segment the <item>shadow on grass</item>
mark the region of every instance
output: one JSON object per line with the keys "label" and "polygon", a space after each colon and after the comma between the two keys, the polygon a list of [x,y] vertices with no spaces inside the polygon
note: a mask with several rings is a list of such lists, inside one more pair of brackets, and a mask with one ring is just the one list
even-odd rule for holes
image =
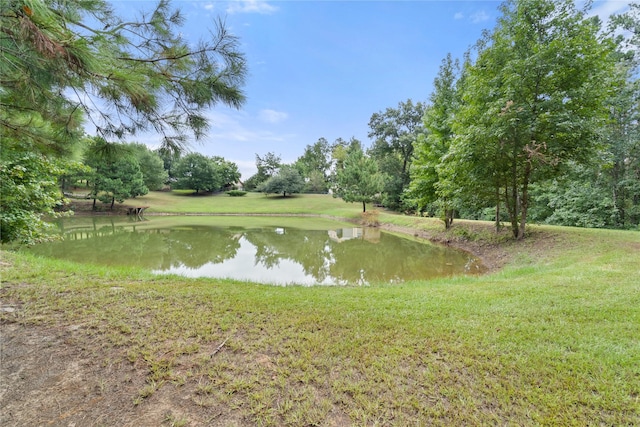
{"label": "shadow on grass", "polygon": [[[197,193],[193,190],[171,190],[171,195],[179,197],[230,197],[226,193],[226,191],[214,192],[207,192],[201,191]],[[287,194],[285,197],[281,194],[273,194],[257,193],[256,191],[255,195],[261,196],[261,200],[293,200],[301,198],[305,195],[302,194]]]}
{"label": "shadow on grass", "polygon": [[264,199],[271,200],[284,200],[284,199],[288,200],[292,200],[303,197],[299,194],[292,194],[294,195],[286,194],[288,195],[284,196],[281,194],[264,194]]}
{"label": "shadow on grass", "polygon": [[223,192],[207,192],[201,191],[197,193],[193,190],[171,190],[171,195],[182,197],[212,197],[226,194]]}

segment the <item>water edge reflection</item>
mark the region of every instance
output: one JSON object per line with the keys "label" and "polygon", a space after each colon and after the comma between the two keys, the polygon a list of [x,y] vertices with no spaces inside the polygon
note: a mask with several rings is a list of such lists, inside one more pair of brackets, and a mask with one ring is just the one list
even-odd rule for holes
{"label": "water edge reflection", "polygon": [[159,274],[180,274],[184,276],[226,278],[273,284],[329,285],[385,283],[396,283],[469,273],[481,273],[483,268],[477,260],[463,252],[419,242],[384,232],[377,228],[346,227],[340,226],[319,230],[306,230],[290,225],[283,218],[273,219],[274,225],[254,227],[248,227],[246,219],[238,225],[220,226],[192,223],[185,219],[166,227],[159,223],[154,227],[154,221],[137,222],[100,218],[88,223],[65,220],[59,225],[64,237],[63,241],[35,246],[31,251],[47,256],[94,264],[136,266],[151,270]]}

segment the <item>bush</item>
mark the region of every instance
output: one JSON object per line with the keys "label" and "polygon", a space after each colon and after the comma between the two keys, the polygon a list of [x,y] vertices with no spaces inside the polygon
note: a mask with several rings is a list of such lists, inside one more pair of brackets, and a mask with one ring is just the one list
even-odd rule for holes
{"label": "bush", "polygon": [[244,196],[248,193],[246,191],[238,190],[231,190],[226,192],[226,194],[233,197],[239,197]]}

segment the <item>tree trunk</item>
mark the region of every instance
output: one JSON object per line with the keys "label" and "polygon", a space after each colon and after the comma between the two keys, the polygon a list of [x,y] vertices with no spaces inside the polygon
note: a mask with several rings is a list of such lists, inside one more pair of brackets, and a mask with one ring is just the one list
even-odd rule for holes
{"label": "tree trunk", "polygon": [[115,201],[115,197],[112,197],[112,201],[111,203],[110,210],[113,211]]}
{"label": "tree trunk", "polygon": [[445,224],[445,229],[450,229],[452,225],[454,213],[454,209],[445,209],[445,216],[444,220]]}
{"label": "tree trunk", "polygon": [[497,234],[500,230],[501,223],[500,220],[500,194],[499,196],[500,190],[499,185],[496,185],[496,199],[495,220],[495,224],[496,232]]}
{"label": "tree trunk", "polygon": [[508,185],[505,189],[505,201],[507,208],[514,238],[517,238],[518,229],[518,225],[517,216],[518,215],[517,206],[516,196],[512,193],[510,197],[509,192]]}
{"label": "tree trunk", "polygon": [[361,202],[363,203],[363,213],[366,212],[366,205],[365,201]]}
{"label": "tree trunk", "polygon": [[528,208],[528,183],[531,171],[531,164],[527,162],[524,173],[522,193],[520,204],[521,217],[520,218],[520,226],[518,232],[517,239],[522,241],[525,237],[525,232],[527,216]]}

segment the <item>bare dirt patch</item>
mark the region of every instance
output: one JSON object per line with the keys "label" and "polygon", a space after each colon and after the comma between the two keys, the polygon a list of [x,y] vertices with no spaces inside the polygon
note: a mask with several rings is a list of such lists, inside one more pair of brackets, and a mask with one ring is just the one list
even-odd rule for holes
{"label": "bare dirt patch", "polygon": [[113,209],[110,208],[110,204],[105,204],[101,202],[97,202],[94,210],[93,201],[89,199],[79,199],[70,199],[69,203],[60,210],[63,212],[73,212],[74,216],[90,216],[94,215],[103,216],[114,216],[127,215],[129,208],[137,207],[136,206],[128,204],[115,203]]}
{"label": "bare dirt patch", "polygon": [[0,323],[0,425],[9,427],[38,426],[143,426],[176,425],[239,426],[252,425],[225,408],[206,407],[193,403],[193,386],[181,386],[174,384],[166,384],[139,404],[134,403],[141,389],[145,387],[146,372],[128,361],[118,350],[101,348],[100,342],[90,342],[77,326],[57,328],[8,322]]}

